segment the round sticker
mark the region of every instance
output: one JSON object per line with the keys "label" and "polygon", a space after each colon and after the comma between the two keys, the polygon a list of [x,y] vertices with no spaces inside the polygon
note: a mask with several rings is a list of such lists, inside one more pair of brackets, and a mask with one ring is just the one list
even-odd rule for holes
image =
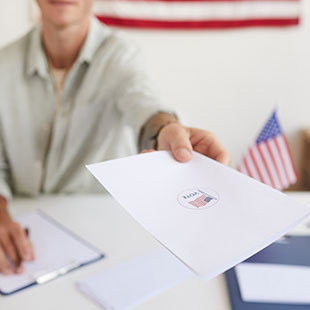
{"label": "round sticker", "polygon": [[219,197],[217,193],[214,191],[210,189],[200,188],[201,187],[197,188],[193,188],[186,190],[182,191],[178,196],[178,202],[183,206],[190,209],[199,210],[209,208],[214,205],[219,201]]}

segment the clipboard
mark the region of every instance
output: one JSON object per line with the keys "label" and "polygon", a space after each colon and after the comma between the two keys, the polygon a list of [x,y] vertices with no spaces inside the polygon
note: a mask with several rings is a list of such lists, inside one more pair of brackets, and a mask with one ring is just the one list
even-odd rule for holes
{"label": "clipboard", "polygon": [[[280,264],[287,265],[310,266],[310,236],[286,236],[248,259],[244,262],[251,263],[257,263]],[[306,304],[289,304],[246,302],[242,300],[237,278],[235,268],[232,268],[225,273],[226,282],[232,307],[232,310],[306,310],[310,310],[310,305]]]}
{"label": "clipboard", "polygon": [[24,262],[24,273],[20,275],[10,275],[8,276],[0,274],[0,294],[7,296],[18,292],[35,285],[41,285],[57,278],[77,269],[102,259],[104,255],[101,251],[96,248],[62,225],[41,211],[37,210],[15,218],[13,219],[22,225],[30,229],[30,238],[34,248],[36,259],[32,262]]}

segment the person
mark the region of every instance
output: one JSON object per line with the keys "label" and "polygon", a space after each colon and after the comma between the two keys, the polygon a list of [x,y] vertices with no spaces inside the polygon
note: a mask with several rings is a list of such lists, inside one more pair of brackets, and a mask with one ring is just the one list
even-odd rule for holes
{"label": "person", "polygon": [[10,217],[7,205],[13,195],[35,196],[44,193],[66,193],[102,191],[101,187],[84,168],[85,164],[127,155],[131,152],[130,146],[133,135],[140,151],[147,150],[169,150],[177,160],[183,162],[190,161],[193,149],[224,164],[229,164],[230,159],[227,152],[212,133],[207,131],[183,126],[179,123],[174,111],[163,104],[156,94],[140,60],[139,50],[120,34],[99,23],[91,14],[92,0],[37,0],[41,13],[41,25],[37,26],[22,38],[0,51],[0,91],[1,95],[0,116],[0,273],[8,274],[24,272],[20,261],[34,260],[34,252],[30,241],[22,227]]}

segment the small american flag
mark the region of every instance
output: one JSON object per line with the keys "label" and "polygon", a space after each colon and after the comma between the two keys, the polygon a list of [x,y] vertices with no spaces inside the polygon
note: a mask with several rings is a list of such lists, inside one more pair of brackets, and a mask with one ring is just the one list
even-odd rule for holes
{"label": "small american flag", "polygon": [[180,29],[218,29],[248,27],[278,27],[293,26],[299,24],[300,8],[300,0],[95,0],[94,12],[101,21],[109,25],[116,26],[143,28]]}
{"label": "small american flag", "polygon": [[215,198],[208,196],[204,194],[203,195],[188,203],[195,207],[199,208],[204,206],[209,202]]}
{"label": "small american flag", "polygon": [[268,120],[263,129],[260,133],[256,140],[255,145],[249,148],[246,154],[243,158],[241,164],[238,168],[239,171],[270,186],[279,190],[282,190],[286,188],[297,181],[297,174],[288,144],[286,138],[281,129],[277,117],[275,110],[272,115]]}

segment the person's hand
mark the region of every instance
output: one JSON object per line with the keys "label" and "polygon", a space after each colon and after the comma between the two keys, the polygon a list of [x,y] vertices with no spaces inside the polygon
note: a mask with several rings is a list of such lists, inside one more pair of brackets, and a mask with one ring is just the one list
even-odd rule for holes
{"label": "person's hand", "polygon": [[172,123],[165,126],[160,132],[157,138],[157,150],[166,150],[171,151],[175,159],[181,162],[188,162],[192,157],[192,152],[193,150],[226,165],[230,165],[231,161],[229,154],[219,142],[214,134],[208,131],[200,129],[185,127],[178,123]]}
{"label": "person's hand", "polygon": [[15,273],[21,274],[23,271],[22,261],[29,261],[34,259],[34,254],[32,246],[24,228],[21,227],[21,225],[13,221],[10,217],[6,209],[6,205],[2,202],[0,205],[0,272],[7,275]]}

